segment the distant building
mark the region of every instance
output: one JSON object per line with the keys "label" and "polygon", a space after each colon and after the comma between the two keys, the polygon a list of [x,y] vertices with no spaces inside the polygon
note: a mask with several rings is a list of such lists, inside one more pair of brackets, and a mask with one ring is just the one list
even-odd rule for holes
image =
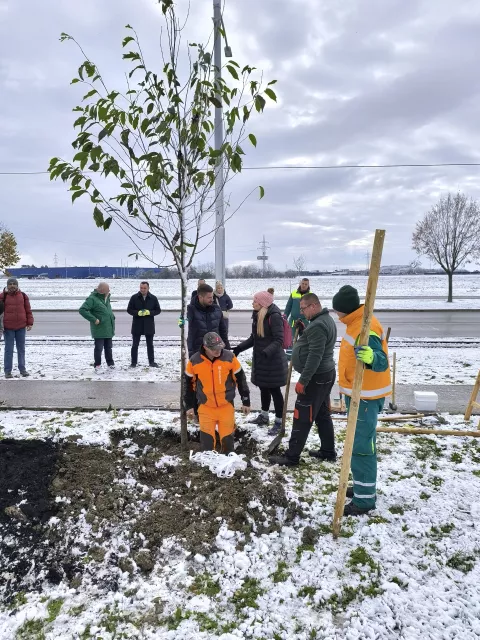
{"label": "distant building", "polygon": [[140,278],[145,277],[149,274],[161,274],[166,269],[158,268],[149,268],[111,267],[107,266],[103,267],[55,267],[51,268],[39,267],[24,267],[8,269],[10,275],[18,278],[35,279],[103,279]]}

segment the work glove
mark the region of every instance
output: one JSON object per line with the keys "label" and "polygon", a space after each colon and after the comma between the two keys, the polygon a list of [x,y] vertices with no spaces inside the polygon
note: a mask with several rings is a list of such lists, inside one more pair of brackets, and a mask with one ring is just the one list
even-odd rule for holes
{"label": "work glove", "polygon": [[141,315],[146,316],[150,316],[150,311],[148,309],[144,309],[146,310],[143,310],[143,314]]}
{"label": "work glove", "polygon": [[370,365],[373,363],[374,357],[374,353],[372,348],[368,346],[358,346],[354,347],[355,355],[357,359],[365,364]]}
{"label": "work glove", "polygon": [[297,382],[295,386],[295,392],[298,394],[305,394],[305,385],[299,382]]}
{"label": "work glove", "polygon": [[185,318],[184,318],[180,316],[178,320],[178,326],[180,327],[184,327],[185,325]]}

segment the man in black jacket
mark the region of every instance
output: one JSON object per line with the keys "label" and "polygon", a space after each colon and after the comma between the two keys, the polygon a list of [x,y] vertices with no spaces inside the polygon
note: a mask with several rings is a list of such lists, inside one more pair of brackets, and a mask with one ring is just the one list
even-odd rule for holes
{"label": "man in black jacket", "polygon": [[188,334],[187,342],[189,357],[200,350],[203,344],[203,339],[206,333],[210,332],[214,332],[219,334],[227,349],[230,349],[226,327],[222,311],[218,305],[214,304],[213,288],[206,284],[198,286],[196,298],[188,305],[187,310]]}
{"label": "man in black jacket", "polygon": [[138,349],[140,341],[142,335],[145,335],[147,347],[147,353],[150,367],[159,367],[155,362],[153,340],[155,332],[155,325],[154,316],[159,315],[161,311],[157,297],[149,292],[149,282],[143,281],[140,285],[140,289],[138,293],[132,296],[128,305],[127,312],[133,316],[132,325],[131,367],[136,367],[138,360]]}
{"label": "man in black jacket", "polygon": [[330,413],[330,395],[335,379],[335,364],[333,354],[337,336],[336,325],[327,308],[323,309],[317,296],[309,292],[300,300],[300,311],[309,322],[306,329],[300,319],[296,322],[304,332],[293,347],[292,360],[294,369],[301,374],[295,388],[297,395],[291,436],[288,449],[284,456],[271,456],[269,460],[272,464],[295,466],[299,464],[300,456],[308,437],[313,422],[315,419],[322,447],[317,451],[310,451],[311,456],[325,460],[336,461],[333,424]]}

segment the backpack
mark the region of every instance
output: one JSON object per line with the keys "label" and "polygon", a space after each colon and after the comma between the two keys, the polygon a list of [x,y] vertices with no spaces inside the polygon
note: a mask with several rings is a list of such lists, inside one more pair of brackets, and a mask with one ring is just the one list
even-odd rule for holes
{"label": "backpack", "polygon": [[[293,345],[292,330],[290,325],[286,317],[282,314],[281,316],[283,325],[283,343],[282,345],[283,349],[291,349]],[[270,317],[269,322],[270,324]]]}

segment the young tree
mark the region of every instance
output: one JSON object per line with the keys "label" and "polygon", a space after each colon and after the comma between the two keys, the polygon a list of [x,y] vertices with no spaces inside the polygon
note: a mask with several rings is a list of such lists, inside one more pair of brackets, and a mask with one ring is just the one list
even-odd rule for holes
{"label": "young tree", "polygon": [[[124,92],[107,88],[107,81],[75,40],[66,33],[59,39],[76,42],[84,58],[72,83],[84,83],[89,89],[83,98],[84,105],[74,108],[80,114],[74,124],[78,134],[72,145],[76,152],[71,162],[58,158],[51,159],[49,170],[51,179],[60,178],[71,186],[72,202],[83,196],[90,197],[95,224],[106,231],[114,223],[135,243],[135,257],[142,256],[157,266],[164,266],[165,256],[169,256],[171,265],[177,268],[181,282],[181,393],[183,399],[185,366],[187,358],[185,323],[187,300],[187,274],[196,253],[214,238],[216,197],[214,187],[217,172],[224,168],[224,183],[242,171],[244,152],[241,145],[247,140],[255,147],[257,143],[255,135],[245,130],[253,112],[263,112],[267,99],[277,100],[271,86],[275,81],[266,84],[257,76],[255,68],[247,65],[242,68],[230,58],[222,71],[230,80],[216,76],[213,53],[201,44],[190,43],[184,60],[179,59],[182,29],[172,0],[159,0],[166,26],[162,34],[162,67],[158,73],[149,69],[136,33],[129,24],[123,46],[128,48],[123,57],[132,67],[128,74],[127,86]],[[223,107],[224,140],[220,149],[214,148],[214,110]],[[184,410],[181,411],[182,445],[187,447],[187,422]],[[116,195],[111,195],[112,185],[116,182]],[[264,194],[263,188],[259,187],[261,198]],[[220,37],[220,27],[214,37]]]}
{"label": "young tree", "polygon": [[459,267],[480,258],[480,208],[477,202],[459,192],[454,195],[450,194],[443,196],[439,200],[416,226],[412,240],[413,249],[420,255],[428,256],[432,260],[438,263],[448,276],[448,302],[452,302],[453,286],[453,275]]}
{"label": "young tree", "polygon": [[301,253],[298,257],[293,259],[293,261],[294,267],[298,275],[301,275],[304,270],[305,272],[306,266],[306,257],[302,254]]}
{"label": "young tree", "polygon": [[1,224],[0,225],[0,271],[6,272],[6,267],[13,266],[20,260],[20,256],[17,252],[17,242],[14,234]]}

